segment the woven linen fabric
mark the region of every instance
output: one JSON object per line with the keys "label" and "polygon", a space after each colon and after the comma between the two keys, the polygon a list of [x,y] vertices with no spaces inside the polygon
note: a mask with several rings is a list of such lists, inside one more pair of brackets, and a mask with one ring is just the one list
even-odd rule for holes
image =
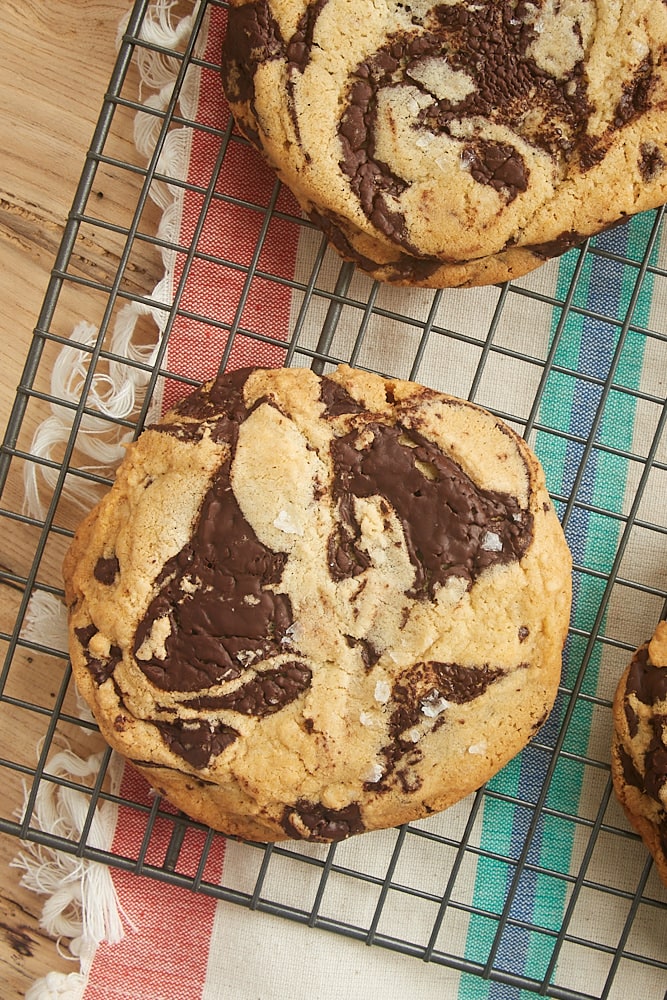
{"label": "woven linen fabric", "polygon": [[[320,866],[277,864],[271,869],[271,894],[284,908],[316,905],[321,916],[342,914],[361,928],[372,923],[378,904],[378,887],[403,836],[396,881],[415,892],[387,895],[376,930],[387,939],[409,939],[418,953],[429,942],[451,955],[506,971],[506,982],[415,960],[388,948],[374,947],[121,869],[111,873],[128,929],[122,942],[98,946],[84,993],[85,1000],[268,1000],[420,998],[427,1000],[517,1000],[533,995],[512,983],[513,977],[543,978],[549,971],[562,987],[599,995],[628,910],[627,898],[581,892],[568,939],[554,955],[554,941],[568,908],[571,890],[602,801],[605,821],[625,827],[618,806],[600,791],[609,772],[584,766],[583,757],[608,762],[609,716],[601,723],[592,695],[610,698],[619,670],[618,654],[599,645],[589,651],[587,635],[603,620],[608,634],[643,639],[652,621],[606,591],[606,580],[614,565],[623,523],[637,487],[637,472],[627,453],[647,454],[654,428],[640,400],[664,378],[664,348],[636,332],[664,308],[647,274],[638,289],[637,270],[623,261],[641,260],[649,239],[654,241],[652,262],[666,266],[667,248],[653,232],[655,215],[642,215],[596,239],[601,254],[587,257],[580,274],[578,250],[549,263],[523,281],[533,294],[504,300],[503,328],[525,330],[526,354],[554,359],[534,420],[534,438],[575,559],[573,629],[565,651],[563,690],[538,742],[530,746],[489,783],[488,793],[414,826],[457,844],[465,834],[472,849],[462,857],[429,839],[392,831],[365,835],[335,846],[336,868],[319,900]],[[209,127],[186,129],[187,159],[171,222],[180,251],[172,254],[159,292],[166,303],[178,295],[178,312],[170,329],[164,368],[190,383],[214,375],[220,363],[282,365],[288,340],[302,314],[304,292],[316,255],[324,253],[318,281],[333,291],[342,265],[310,226],[295,224],[297,205],[247,144],[235,140],[216,71],[225,24],[224,8],[209,7],[194,82],[195,123]],[[331,353],[403,378],[410,376],[415,335],[401,315],[434,320],[454,336],[429,339],[415,377],[432,387],[467,396],[476,377],[477,357],[466,340],[492,324],[498,289],[454,290],[442,294],[384,286],[369,292],[370,280],[354,271],[347,295],[372,302],[385,321],[370,328],[358,351],[359,312],[342,311]],[[190,828],[180,846],[176,872],[252,892],[263,855],[256,847]],[[476,383],[476,401],[528,417],[542,371],[514,358],[511,350],[493,357]],[[145,807],[143,812],[121,805],[111,851],[130,860],[141,854],[153,799],[143,781],[127,766],[122,779],[120,796]],[[639,877],[636,859],[625,860],[619,837],[602,840],[587,860],[589,874],[604,884],[630,890]],[[157,820],[142,862],[162,865],[174,830],[167,819]],[[325,296],[312,303],[299,343],[314,350],[330,304]],[[633,996],[633,964],[619,963],[611,998]],[[658,958],[667,948],[664,928],[650,927],[650,914],[638,917]],[[641,966],[648,996],[661,998],[665,987],[662,970]],[[186,382],[168,378],[159,389],[166,408],[188,389]],[[574,288],[572,306],[564,326],[552,305]],[[577,946],[576,937],[600,942],[599,965]],[[422,894],[451,901],[436,927],[437,902],[425,907]],[[659,553],[630,552],[627,559],[655,560],[655,578],[660,578]],[[643,516],[665,499],[648,487]],[[324,859],[329,848],[306,844],[300,854]],[[602,399],[602,385],[613,370],[614,400]],[[633,306],[632,328],[623,331],[617,321]],[[367,881],[348,878],[345,868],[368,874]],[[580,826],[568,819],[578,815],[590,821]],[[292,363],[309,364],[308,356],[295,356]],[[573,489],[582,503],[568,504]],[[206,847],[206,870],[198,867]]]}

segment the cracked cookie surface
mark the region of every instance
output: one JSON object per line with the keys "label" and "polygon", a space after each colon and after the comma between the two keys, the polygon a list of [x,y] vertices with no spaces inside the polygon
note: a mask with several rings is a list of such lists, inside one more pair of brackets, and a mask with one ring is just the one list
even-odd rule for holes
{"label": "cracked cookie surface", "polygon": [[555,699],[570,605],[571,559],[538,462],[528,447],[508,426],[477,406],[408,382],[341,368],[323,378],[306,369],[245,369],[223,375],[187,397],[131,445],[110,492],[80,525],[64,567],[73,673],[107,740],[183,812],[229,834],[256,840],[304,839],[328,841],[413,820],[445,808],[478,787],[521,749],[543,723]]}
{"label": "cracked cookie surface", "polygon": [[437,287],[486,284],[517,277],[632,214],[667,202],[667,6],[654,0],[505,0],[441,0],[391,0],[381,4],[352,0],[232,0],[222,62],[224,90],[239,127],[267,159],[340,254],[382,281]]}

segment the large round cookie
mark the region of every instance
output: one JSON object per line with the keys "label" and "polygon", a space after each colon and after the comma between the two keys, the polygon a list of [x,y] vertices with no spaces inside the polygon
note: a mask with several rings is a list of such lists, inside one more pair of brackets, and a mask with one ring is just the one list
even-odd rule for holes
{"label": "large round cookie", "polygon": [[615,792],[628,818],[653,856],[661,879],[667,884],[667,621],[660,621],[652,639],[637,650],[617,686],[613,707],[614,728],[611,763]]}
{"label": "large round cookie", "polygon": [[442,809],[476,788],[518,752],[543,723],[555,698],[570,604],[570,557],[537,460],[516,433],[482,409],[417,385],[343,368],[322,379],[307,369],[244,370],[224,375],[187,398],[130,447],[112,489],[79,528],[64,565],[74,676],[109,743],[135,764],[152,784],[189,815],[227,833],[260,840],[299,838],[325,841],[408,821]]}
{"label": "large round cookie", "polygon": [[667,202],[667,4],[653,0],[509,0],[374,2],[356,0],[232,0],[223,58],[223,86],[238,124],[295,194],[304,210],[343,255],[380,280],[436,287],[484,284],[517,277],[630,214]]}

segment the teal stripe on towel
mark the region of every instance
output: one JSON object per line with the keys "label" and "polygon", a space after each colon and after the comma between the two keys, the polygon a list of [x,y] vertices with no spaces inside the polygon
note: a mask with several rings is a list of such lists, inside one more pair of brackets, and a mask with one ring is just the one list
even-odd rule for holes
{"label": "teal stripe on towel", "polygon": [[[637,269],[613,259],[619,255],[641,262],[654,222],[654,213],[644,213],[622,227],[597,237],[596,247],[611,251],[611,259],[588,254],[577,283],[573,307],[587,309],[590,314],[569,313],[553,364],[565,371],[550,373],[540,410],[540,425],[586,439],[600,399],[600,385],[576,377],[576,372],[605,379],[619,339],[620,327],[596,315],[613,315],[621,321],[626,315],[637,278]],[[494,966],[541,981],[553,955],[554,935],[525,929],[525,923],[556,932],[562,925],[567,885],[557,874],[569,872],[576,825],[568,820],[543,814],[531,847],[530,863],[555,874],[526,873],[520,882],[507,924]],[[480,846],[495,858],[479,857],[473,901],[474,906],[491,914],[501,914],[514,871],[510,859],[516,859],[525,842],[524,832],[533,817],[531,810],[494,798],[485,798]],[[576,565],[608,575],[613,563],[621,528],[620,522],[607,514],[573,508],[566,530]],[[621,513],[626,488],[628,459],[593,448],[577,499],[606,512]],[[487,785],[490,791],[531,802],[539,795],[549,758],[544,752],[530,746]],[[544,430],[538,433],[535,448],[545,467],[549,489],[553,494],[568,496],[582,456],[582,446]],[[596,442],[623,451],[631,451],[637,400],[632,396],[615,390],[607,401]],[[560,757],[548,790],[547,806],[568,816],[576,816],[584,779],[584,764]],[[578,631],[591,632],[607,580],[575,571],[572,623]],[[629,329],[613,380],[621,388],[636,389],[640,384],[645,336]],[[531,992],[464,974],[459,986],[459,1000],[518,1000],[535,996]],[[499,926],[493,916],[471,915],[465,957],[485,965]],[[564,749],[585,756],[592,722],[592,704],[578,698],[565,738]],[[565,648],[563,682],[570,689],[584,665],[587,637],[571,635]],[[567,706],[567,696],[562,695],[536,742],[555,744]],[[567,296],[578,259],[577,250],[561,258],[556,295],[561,302]],[[653,281],[647,273],[636,304],[632,325],[645,327],[649,319]],[[596,643],[585,667],[583,691],[592,695],[597,690],[601,649]],[[561,314],[554,309],[552,338]]]}

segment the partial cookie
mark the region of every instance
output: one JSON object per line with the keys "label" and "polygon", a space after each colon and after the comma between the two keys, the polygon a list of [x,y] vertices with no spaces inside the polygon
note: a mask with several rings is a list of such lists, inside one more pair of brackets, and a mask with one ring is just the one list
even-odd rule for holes
{"label": "partial cookie", "polygon": [[388,0],[382,4],[354,0],[232,0],[223,57],[223,87],[239,127],[264,156],[341,254],[381,281],[436,287],[486,284],[517,277],[624,218],[667,201],[667,5],[653,0],[538,0],[442,2]]}
{"label": "partial cookie", "polygon": [[479,407],[419,386],[342,367],[323,379],[306,369],[245,370],[223,375],[187,398],[130,446],[112,489],[79,528],[64,565],[73,673],[107,740],[177,806],[191,816],[227,833],[258,841],[297,838],[326,841],[423,817],[446,807],[478,787],[519,751],[544,722],[556,695],[570,606],[571,560],[538,463],[526,444],[506,425]]}
{"label": "partial cookie", "polygon": [[661,879],[667,886],[667,621],[660,621],[652,639],[638,649],[618,684],[613,705],[614,731],[611,764],[615,792],[628,818],[653,856]]}

